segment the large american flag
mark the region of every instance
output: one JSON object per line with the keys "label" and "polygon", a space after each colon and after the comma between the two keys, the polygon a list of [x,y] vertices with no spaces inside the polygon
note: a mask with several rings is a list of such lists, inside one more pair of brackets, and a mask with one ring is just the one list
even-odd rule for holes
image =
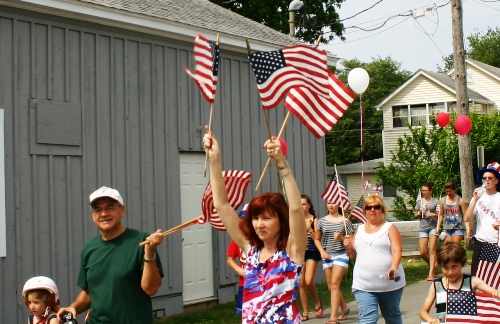
{"label": "large american flag", "polygon": [[358,202],[351,212],[350,215],[350,217],[352,217],[359,221],[359,222],[364,224],[365,223],[367,222],[367,219],[363,212],[364,204],[364,199],[363,194],[358,201]]}
{"label": "large american flag", "polygon": [[329,81],[327,63],[327,55],[325,51],[306,45],[296,45],[294,46],[286,47],[281,50],[266,52],[254,52],[248,54],[251,66],[255,76],[262,103],[264,109],[270,109],[276,107],[290,89],[297,86],[306,87],[318,95],[328,98],[329,94]]}
{"label": "large american flag", "polygon": [[351,207],[347,192],[344,186],[340,177],[338,185],[337,182],[337,175],[334,173],[331,180],[325,189],[321,197],[325,200],[330,201],[346,210],[350,209]]}
{"label": "large american flag", "polygon": [[[223,171],[222,175],[224,179],[230,205],[235,209],[236,209],[243,203],[248,186],[251,180],[251,174],[245,171],[230,170],[226,171]],[[198,223],[203,224],[207,221],[217,230],[225,231],[226,230],[213,204],[213,196],[211,183],[209,182],[204,193],[202,200],[202,207],[203,217],[198,220]]]}
{"label": "large american flag", "polygon": [[500,264],[499,266],[500,247],[494,244],[487,243],[485,242],[482,247],[481,251],[479,255],[479,261],[476,273],[476,276],[480,278],[484,281],[490,286],[496,289],[500,289]]}
{"label": "large american flag", "polygon": [[285,100],[284,105],[313,133],[316,138],[320,138],[330,131],[336,123],[343,115],[355,98],[355,94],[344,84],[328,69],[328,86],[329,96],[325,98],[305,87],[296,87],[291,90]]}
{"label": "large american flag", "polygon": [[492,295],[480,292],[475,293],[470,291],[456,290],[448,290],[447,310],[446,319],[446,323],[464,324],[479,323],[496,323],[500,322],[500,300],[494,299]]}
{"label": "large american flag", "polygon": [[193,74],[186,66],[185,69],[188,74],[195,82],[197,84],[206,100],[213,104],[215,97],[220,56],[219,53],[219,46],[209,41],[200,34],[198,34],[194,43],[194,49],[195,69]]}

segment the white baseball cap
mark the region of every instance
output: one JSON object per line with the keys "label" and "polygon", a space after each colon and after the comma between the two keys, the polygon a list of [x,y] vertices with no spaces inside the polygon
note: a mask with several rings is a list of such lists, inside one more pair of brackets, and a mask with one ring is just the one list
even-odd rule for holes
{"label": "white baseball cap", "polygon": [[113,199],[117,201],[122,205],[124,205],[123,200],[119,192],[115,189],[103,186],[92,193],[89,197],[91,207],[93,203],[96,199],[104,197],[108,197]]}

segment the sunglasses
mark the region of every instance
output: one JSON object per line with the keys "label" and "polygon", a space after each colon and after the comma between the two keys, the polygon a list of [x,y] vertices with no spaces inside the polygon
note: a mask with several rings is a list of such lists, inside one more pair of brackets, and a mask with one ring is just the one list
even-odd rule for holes
{"label": "sunglasses", "polygon": [[372,205],[368,206],[365,206],[365,209],[366,211],[371,210],[379,210],[381,209],[381,205]]}
{"label": "sunglasses", "polygon": [[482,177],[482,180],[492,180],[495,178],[493,177]]}

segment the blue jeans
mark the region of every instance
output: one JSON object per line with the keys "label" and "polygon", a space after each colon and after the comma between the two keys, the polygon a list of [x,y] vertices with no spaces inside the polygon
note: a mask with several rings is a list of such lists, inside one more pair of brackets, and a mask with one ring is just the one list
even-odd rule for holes
{"label": "blue jeans", "polygon": [[369,292],[353,289],[352,291],[355,297],[357,303],[359,314],[358,323],[363,324],[373,324],[378,322],[378,307],[380,306],[381,313],[385,320],[386,324],[403,324],[400,308],[400,302],[403,291],[403,287],[397,290],[388,292]]}

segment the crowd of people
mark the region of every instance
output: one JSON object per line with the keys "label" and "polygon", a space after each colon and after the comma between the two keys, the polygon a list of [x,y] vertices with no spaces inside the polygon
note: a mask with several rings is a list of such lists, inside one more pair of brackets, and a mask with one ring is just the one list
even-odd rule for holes
{"label": "crowd of people", "polygon": [[[377,323],[379,311],[388,324],[402,324],[400,302],[406,282],[402,261],[402,238],[396,226],[386,220],[388,209],[382,198],[377,195],[369,196],[364,200],[363,211],[367,221],[356,228],[336,202],[326,200],[327,216],[317,218],[310,196],[301,194],[290,165],[285,159],[280,142],[275,137],[263,143],[268,156],[274,159],[280,174],[280,180],[286,195],[274,192],[261,194],[253,198],[239,215],[230,204],[222,172],[221,148],[214,134],[207,129],[203,142],[209,165],[214,206],[232,241],[227,250],[227,264],[239,274],[239,286],[236,312],[241,315],[242,323],[299,323],[310,319],[308,295],[312,297],[315,317],[323,317],[323,302],[319,299],[314,280],[317,265],[321,261],[330,293],[331,312],[327,324],[335,324],[347,319],[350,310],[341,293],[340,284],[350,264],[350,259],[354,260],[352,291],[358,307],[358,324]],[[69,306],[60,307],[57,285],[51,278],[40,276],[29,279],[23,287],[22,297],[31,314],[27,323],[55,324],[67,316],[76,318],[77,314],[85,313],[85,323],[153,323],[151,296],[156,294],[162,283],[163,270],[157,248],[163,241],[163,232],[159,230],[152,234],[125,227],[122,223],[126,210],[123,199],[117,190],[103,186],[88,196],[92,218],[100,233],[85,244],[81,252],[81,261],[77,284],[82,290]],[[420,189],[422,196],[416,203],[414,216],[420,220],[418,237],[421,258],[430,266],[427,279],[432,282],[420,313],[421,319],[430,323],[440,323],[446,312],[447,295],[450,290],[481,291],[499,298],[499,291],[477,275],[479,256],[485,245],[498,245],[500,221],[500,165],[491,163],[487,168],[479,170],[477,175],[483,186],[475,190],[469,205],[457,193],[456,184],[450,181],[445,184],[446,196],[439,199],[433,197],[433,182],[425,183]],[[476,218],[471,275],[464,275],[461,270],[467,260],[465,250],[460,244],[465,237],[472,237],[470,222]],[[430,310],[435,302],[437,318],[430,316]],[[441,226],[444,243],[437,249]],[[443,277],[435,278],[437,265],[441,268]],[[302,313],[299,306],[299,295],[302,306]]]}

